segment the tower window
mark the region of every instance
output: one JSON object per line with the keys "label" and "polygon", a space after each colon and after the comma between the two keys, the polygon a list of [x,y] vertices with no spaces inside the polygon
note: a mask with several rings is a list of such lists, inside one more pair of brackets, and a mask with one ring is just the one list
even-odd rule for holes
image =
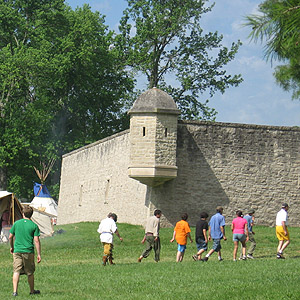
{"label": "tower window", "polygon": [[168,131],[167,127],[166,129],[165,127],[165,137],[167,137]]}
{"label": "tower window", "polygon": [[146,129],[147,128],[143,127],[143,136],[147,135],[146,134]]}

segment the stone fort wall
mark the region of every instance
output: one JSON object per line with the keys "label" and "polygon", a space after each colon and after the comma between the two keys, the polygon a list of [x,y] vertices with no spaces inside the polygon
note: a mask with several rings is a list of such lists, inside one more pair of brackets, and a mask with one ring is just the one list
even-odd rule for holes
{"label": "stone fort wall", "polygon": [[105,217],[109,212],[113,212],[117,213],[119,222],[138,224],[144,219],[147,214],[147,207],[145,206],[144,197],[147,187],[128,177],[129,153],[129,130],[99,141],[74,151],[63,156],[58,211],[58,224],[65,224],[86,221],[99,221]]}
{"label": "stone fort wall", "polygon": [[237,124],[197,121],[180,121],[178,125],[177,148],[177,161],[178,171],[177,178],[157,187],[148,187],[128,177],[129,155],[130,157],[129,130],[79,149],[63,156],[58,214],[58,223],[62,224],[86,221],[99,221],[111,211],[117,213],[119,222],[143,225],[147,216],[156,208],[162,209],[164,215],[161,221],[163,226],[172,226],[179,220],[182,213],[188,212],[190,225],[195,225],[201,211],[206,210],[210,216],[215,212],[215,207],[222,204],[227,224],[231,223],[237,209],[242,209],[245,213],[248,208],[255,208],[256,223],[273,226],[277,212],[284,201],[290,205],[289,216],[290,226],[300,226],[299,219],[300,207],[299,203],[300,189],[300,128]]}

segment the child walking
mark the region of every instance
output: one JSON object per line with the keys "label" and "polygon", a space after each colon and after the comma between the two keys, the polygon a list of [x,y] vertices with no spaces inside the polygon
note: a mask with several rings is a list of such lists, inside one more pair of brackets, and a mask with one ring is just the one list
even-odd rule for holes
{"label": "child walking", "polygon": [[184,213],[181,217],[181,221],[177,222],[174,230],[172,239],[169,241],[172,242],[176,239],[177,245],[178,243],[177,251],[176,262],[182,262],[184,255],[186,247],[187,242],[187,238],[189,238],[191,243],[193,242],[190,233],[191,232],[190,227],[187,221],[188,217],[188,213]]}
{"label": "child walking", "polygon": [[207,251],[208,237],[207,238],[208,227],[208,223],[207,221],[208,215],[206,212],[202,212],[200,215],[200,219],[197,223],[196,226],[196,230],[195,237],[197,249],[198,250],[197,254],[193,255],[192,258],[196,261],[201,260],[201,256],[203,252]]}

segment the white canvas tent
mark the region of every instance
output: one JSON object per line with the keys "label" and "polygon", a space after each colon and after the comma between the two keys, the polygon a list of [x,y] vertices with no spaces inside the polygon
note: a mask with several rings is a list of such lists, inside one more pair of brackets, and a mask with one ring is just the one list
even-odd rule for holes
{"label": "white canvas tent", "polygon": [[53,221],[52,221],[55,217],[55,216],[45,212],[39,210],[33,207],[33,214],[31,218],[33,222],[37,224],[40,230],[41,237],[52,236],[54,232],[53,227]]}
{"label": "white canvas tent", "polygon": [[[19,201],[14,195],[15,194],[5,191],[0,191],[0,242],[8,242],[9,231],[14,222],[18,220],[23,218],[22,213],[22,205]],[[41,237],[49,236],[53,236],[53,225],[52,220],[56,216],[38,210],[33,207],[34,211],[31,219],[39,226]]]}
{"label": "white canvas tent", "polygon": [[15,197],[13,193],[5,191],[0,191],[0,242],[7,242],[8,240],[9,231],[14,222],[22,218],[22,206],[18,199]]}
{"label": "white canvas tent", "polygon": [[41,163],[41,169],[39,170],[38,168],[34,167],[34,171],[35,170],[37,175],[41,181],[41,183],[34,183],[34,194],[35,196],[30,204],[30,206],[31,206],[37,209],[42,212],[44,212],[50,214],[54,216],[52,219],[53,224],[56,224],[57,214],[57,205],[53,198],[51,196],[45,184],[44,183],[48,176],[54,164],[55,160],[51,159],[48,164],[44,163]]}
{"label": "white canvas tent", "polygon": [[37,183],[35,183],[34,186],[34,192],[35,196],[30,204],[30,206],[31,206],[43,212],[45,212],[54,216],[54,218],[57,218],[57,205],[53,198],[51,196],[45,185]]}

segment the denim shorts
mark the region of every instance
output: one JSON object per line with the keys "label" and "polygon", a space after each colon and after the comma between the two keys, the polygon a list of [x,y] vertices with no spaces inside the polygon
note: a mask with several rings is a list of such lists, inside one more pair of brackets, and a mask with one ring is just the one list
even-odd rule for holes
{"label": "denim shorts", "polygon": [[177,250],[180,252],[184,253],[186,249],[186,245],[182,245],[178,244],[178,246]]}
{"label": "denim shorts", "polygon": [[214,251],[220,251],[221,249],[221,239],[213,239],[213,247],[212,247]]}
{"label": "denim shorts", "polygon": [[233,234],[233,241],[238,242],[238,241],[242,242],[246,240],[246,235],[244,234]]}
{"label": "denim shorts", "polygon": [[207,242],[206,244],[205,240],[203,240],[199,238],[198,238],[196,242],[197,249],[198,251],[202,249],[206,251],[207,251]]}

